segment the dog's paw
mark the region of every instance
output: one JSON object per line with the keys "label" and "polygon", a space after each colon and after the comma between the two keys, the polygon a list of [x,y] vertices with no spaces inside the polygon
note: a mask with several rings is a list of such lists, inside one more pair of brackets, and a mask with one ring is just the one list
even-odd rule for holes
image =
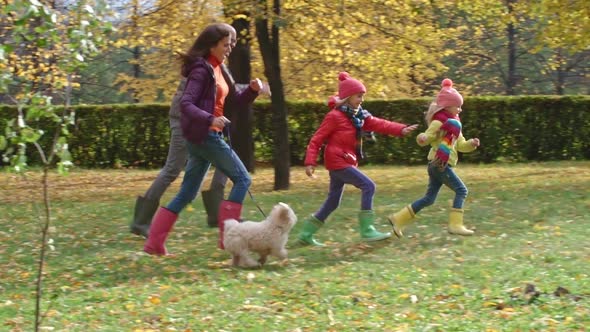
{"label": "dog's paw", "polygon": [[257,262],[253,264],[241,264],[237,267],[244,269],[257,269],[262,267],[263,266],[259,263]]}
{"label": "dog's paw", "polygon": [[235,266],[237,266],[243,268],[257,268],[261,267],[261,264],[257,261],[248,256],[241,256],[239,260],[236,263],[234,260]]}

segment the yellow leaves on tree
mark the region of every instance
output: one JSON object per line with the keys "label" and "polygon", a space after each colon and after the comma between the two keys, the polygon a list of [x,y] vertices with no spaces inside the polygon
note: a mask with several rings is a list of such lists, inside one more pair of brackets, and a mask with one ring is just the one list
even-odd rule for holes
{"label": "yellow leaves on tree", "polygon": [[[460,88],[467,94],[473,91],[503,92],[506,79],[515,77],[503,77],[508,66],[506,58],[507,29],[510,25],[516,29],[516,38],[533,35],[538,41],[534,46],[517,39],[519,50],[533,53],[547,47],[563,47],[572,52],[587,49],[590,28],[589,9],[583,0],[573,0],[566,11],[560,1],[548,0],[533,2],[524,1],[492,2],[485,0],[464,0],[449,2],[434,2],[407,0],[365,0],[329,1],[288,0],[281,2],[280,18],[273,20],[280,27],[280,45],[281,69],[286,98],[291,99],[325,100],[337,90],[337,73],[345,70],[364,82],[368,89],[367,98],[372,99],[430,96],[438,90],[440,78],[448,73],[445,63],[453,69],[452,77],[465,77]],[[165,0],[154,1],[149,8],[138,0],[132,0],[127,21],[114,45],[134,53],[130,64],[135,65],[134,71],[118,75],[116,82],[122,90],[132,93],[138,101],[147,102],[162,99],[169,100],[176,88],[179,77],[175,53],[185,51],[205,25],[214,21],[231,21],[231,17],[244,18],[247,14],[253,23],[258,14],[258,2],[248,0],[200,1],[176,0],[172,6]],[[252,24],[251,36],[241,36],[250,39],[252,54],[251,63],[253,77],[264,77],[264,68]],[[550,58],[546,71],[556,70],[566,61],[555,56]]]}
{"label": "yellow leaves on tree", "polygon": [[[446,35],[437,30],[431,22],[435,13],[431,6],[409,0],[395,1],[368,1],[325,2],[292,0],[284,2],[280,20],[281,34],[281,69],[284,79],[285,92],[289,99],[303,99],[324,100],[337,90],[337,75],[339,71],[348,71],[367,85],[369,98],[379,99],[422,95],[423,91],[421,83],[437,76],[445,68],[441,64],[442,52],[441,47]],[[121,34],[114,46],[133,50],[140,72],[119,74],[116,83],[125,91],[131,92],[137,100],[144,102],[153,101],[162,96],[168,100],[175,89],[179,78],[175,52],[186,50],[197,34],[208,22],[222,19],[220,3],[203,1],[196,4],[185,0],[175,1],[175,6],[166,6],[158,0],[152,8],[140,8],[139,2],[134,0],[132,14],[124,27],[120,28]],[[252,76],[263,77],[264,69],[255,38],[247,36],[252,41]],[[248,1],[225,1],[223,11],[228,12],[240,12],[240,8],[254,8],[253,3]]]}
{"label": "yellow leaves on tree", "polygon": [[115,82],[122,91],[130,92],[134,98],[141,102],[154,102],[162,95],[168,100],[177,87],[180,77],[179,71],[180,67],[176,60],[177,53],[186,51],[191,45],[198,34],[205,26],[218,18],[221,11],[221,6],[218,2],[181,0],[172,2],[163,0],[154,2],[152,7],[146,7],[144,1],[132,0],[130,14],[123,26],[119,30],[119,35],[113,46],[128,50],[132,53],[131,65],[135,65],[136,71],[118,74]]}
{"label": "yellow leaves on tree", "polygon": [[586,0],[572,0],[568,2],[552,0],[533,1],[529,8],[532,17],[536,18],[537,24],[536,29],[539,33],[537,39],[540,45],[545,45],[554,48],[566,48],[572,53],[587,50],[589,49],[590,29],[590,7]]}
{"label": "yellow leaves on tree", "polygon": [[328,2],[288,1],[285,5],[284,19],[289,23],[284,31],[281,48],[286,93],[290,98],[324,100],[337,91],[337,75],[339,71],[347,71],[364,82],[368,90],[367,98],[379,99],[414,96],[420,96],[424,89],[418,82],[431,79],[444,68],[440,63],[440,49],[445,35],[436,30],[430,22],[434,13],[431,7],[412,1],[362,1]]}
{"label": "yellow leaves on tree", "polygon": [[[48,90],[47,94],[55,93],[69,84],[75,88],[80,84],[73,82],[76,72],[75,68],[85,61],[84,55],[97,51],[95,41],[99,41],[103,37],[96,37],[95,29],[100,29],[90,23],[96,13],[92,12],[93,1],[87,1],[86,9],[66,10],[61,10],[54,4],[50,7],[40,2],[32,2],[28,4],[11,5],[14,1],[8,1],[4,12],[0,17],[0,37],[3,41],[2,54],[0,54],[0,71],[11,76],[18,89],[13,92],[16,99],[29,99],[34,93]],[[32,15],[33,12],[40,15]]]}

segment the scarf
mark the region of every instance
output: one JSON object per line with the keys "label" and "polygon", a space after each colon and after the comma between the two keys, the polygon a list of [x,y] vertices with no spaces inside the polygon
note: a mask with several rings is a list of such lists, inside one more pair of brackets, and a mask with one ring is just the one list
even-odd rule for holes
{"label": "scarf", "polygon": [[363,132],[362,128],[364,124],[364,120],[372,115],[368,111],[363,109],[359,105],[359,109],[354,109],[349,106],[345,104],[338,107],[339,110],[346,114],[351,121],[356,130],[356,153],[362,160],[364,157],[363,150],[362,148],[364,132]]}
{"label": "scarf", "polygon": [[457,139],[461,133],[462,125],[458,116],[452,117],[445,112],[438,112],[433,118],[444,123],[439,130],[443,132],[443,136],[437,148],[434,159],[432,162],[442,169],[443,169],[447,166],[450,155]]}

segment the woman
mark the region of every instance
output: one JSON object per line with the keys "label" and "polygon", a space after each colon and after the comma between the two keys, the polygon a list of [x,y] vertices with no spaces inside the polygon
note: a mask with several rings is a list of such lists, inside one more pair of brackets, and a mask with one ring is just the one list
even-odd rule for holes
{"label": "woman", "polygon": [[[180,121],[181,114],[180,109],[180,100],[183,94],[186,83],[186,78],[182,78],[173,97],[169,113],[169,121],[171,133],[167,158],[164,166],[143,196],[137,196],[134,211],[133,219],[130,225],[130,231],[135,234],[148,237],[150,224],[159,206],[161,198],[172,182],[176,180],[185,166],[188,158],[188,152],[186,148],[186,142],[182,133]],[[209,190],[201,192],[207,216],[207,222],[210,227],[217,227],[218,207],[224,195],[224,189],[227,181],[227,177],[223,173],[216,169],[212,178]],[[234,28],[228,24],[224,24],[230,29],[231,44],[232,50],[237,42],[237,34]],[[228,71],[226,78],[231,89],[238,88]],[[248,85],[241,84],[241,90]]]}
{"label": "woman", "polygon": [[231,93],[233,98],[238,105],[245,105],[254,101],[262,87],[262,82],[258,79],[252,80],[247,88],[239,92],[230,88],[231,79],[224,66],[223,62],[232,50],[231,36],[232,30],[225,23],[210,24],[203,30],[187,53],[180,55],[182,64],[181,73],[186,79],[186,85],[180,101],[182,135],[185,139],[189,156],[182,185],[178,194],[166,207],[160,207],[154,217],[144,249],[148,254],[167,255],[165,241],[179,214],[195,197],[211,164],[228,176],[233,183],[233,187],[227,199],[221,202],[218,215],[219,233],[219,247],[223,249],[223,221],[227,219],[240,219],[242,204],[251,183],[251,177],[237,155],[223,139],[223,128],[230,123],[223,113],[223,108],[226,98]]}

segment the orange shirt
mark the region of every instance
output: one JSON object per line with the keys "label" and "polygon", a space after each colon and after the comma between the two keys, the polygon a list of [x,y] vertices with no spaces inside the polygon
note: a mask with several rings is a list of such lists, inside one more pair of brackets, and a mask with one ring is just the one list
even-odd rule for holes
{"label": "orange shirt", "polygon": [[[229,93],[229,87],[222,73],[221,62],[214,56],[210,55],[207,60],[212,65],[214,74],[216,81],[216,95],[215,106],[213,115],[216,117],[220,117],[224,115],[224,107],[225,99]],[[211,126],[210,130],[221,131],[222,129],[217,127]]]}

